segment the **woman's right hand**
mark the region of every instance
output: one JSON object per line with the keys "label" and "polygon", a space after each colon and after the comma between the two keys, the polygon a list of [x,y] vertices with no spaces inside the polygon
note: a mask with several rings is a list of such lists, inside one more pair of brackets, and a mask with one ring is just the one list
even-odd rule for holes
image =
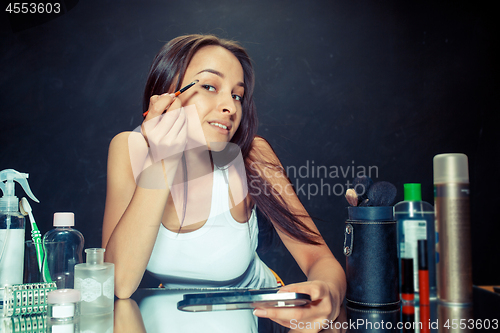
{"label": "woman's right hand", "polygon": [[180,101],[174,94],[164,94],[162,95],[153,95],[150,99],[150,103],[148,113],[140,127],[129,134],[128,141],[129,155],[135,182],[139,187],[153,189],[170,188],[180,159],[185,149],[187,140],[187,118]]}
{"label": "woman's right hand", "polygon": [[150,98],[150,102],[147,115],[141,127],[141,131],[151,150],[151,154],[153,159],[153,163],[166,159],[178,161],[184,151],[187,140],[187,118],[180,101],[174,94],[165,94],[161,95],[154,95]]}

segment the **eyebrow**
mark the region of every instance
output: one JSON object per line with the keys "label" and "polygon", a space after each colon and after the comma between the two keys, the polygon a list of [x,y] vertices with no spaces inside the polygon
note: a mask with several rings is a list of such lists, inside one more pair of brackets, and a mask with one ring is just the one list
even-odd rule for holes
{"label": "eyebrow", "polygon": [[[223,78],[225,77],[224,74],[219,71],[212,69],[205,69],[195,74],[197,75],[206,72],[211,73],[220,77]],[[237,85],[243,87],[244,87],[244,83],[242,82],[238,82]]]}

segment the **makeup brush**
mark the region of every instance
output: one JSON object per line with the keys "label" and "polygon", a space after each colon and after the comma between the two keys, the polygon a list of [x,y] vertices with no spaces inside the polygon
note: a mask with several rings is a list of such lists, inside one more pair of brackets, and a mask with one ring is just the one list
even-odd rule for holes
{"label": "makeup brush", "polygon": [[[189,84],[182,88],[178,91],[174,93],[175,97],[177,97],[184,92],[193,86],[200,81],[196,79],[197,80],[195,80]],[[149,112],[149,110],[147,110],[147,111],[143,113],[143,117],[146,117]]]}
{"label": "makeup brush", "polygon": [[351,206],[357,206],[358,204],[358,197],[356,191],[353,189],[348,189],[346,192],[345,197],[348,202]]}
{"label": "makeup brush", "polygon": [[200,81],[198,80],[194,80],[194,81],[182,88],[174,94],[176,98],[178,95],[179,97],[179,95],[187,90]]}
{"label": "makeup brush", "polygon": [[397,189],[392,183],[384,181],[379,182],[375,183],[371,186],[368,191],[368,199],[367,206],[389,206],[393,203],[397,193]]}
{"label": "makeup brush", "polygon": [[353,181],[353,188],[357,194],[358,204],[359,205],[368,199],[368,194],[369,189],[373,184],[373,180],[369,177],[365,175],[365,176],[356,177]]}

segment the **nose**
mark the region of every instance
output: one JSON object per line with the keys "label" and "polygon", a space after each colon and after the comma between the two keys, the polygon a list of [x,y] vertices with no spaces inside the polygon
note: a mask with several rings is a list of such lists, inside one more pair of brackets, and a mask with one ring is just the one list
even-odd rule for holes
{"label": "nose", "polygon": [[227,113],[231,115],[232,115],[236,112],[236,108],[235,101],[230,93],[228,97],[225,93],[224,96],[221,96],[219,101],[218,110],[223,113]]}

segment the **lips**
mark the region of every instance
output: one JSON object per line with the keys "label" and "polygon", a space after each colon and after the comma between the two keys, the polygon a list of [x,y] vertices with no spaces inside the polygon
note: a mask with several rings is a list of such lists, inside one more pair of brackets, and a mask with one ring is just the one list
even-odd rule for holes
{"label": "lips", "polygon": [[209,121],[208,124],[214,127],[228,132],[231,128],[231,124],[227,122],[223,121]]}

